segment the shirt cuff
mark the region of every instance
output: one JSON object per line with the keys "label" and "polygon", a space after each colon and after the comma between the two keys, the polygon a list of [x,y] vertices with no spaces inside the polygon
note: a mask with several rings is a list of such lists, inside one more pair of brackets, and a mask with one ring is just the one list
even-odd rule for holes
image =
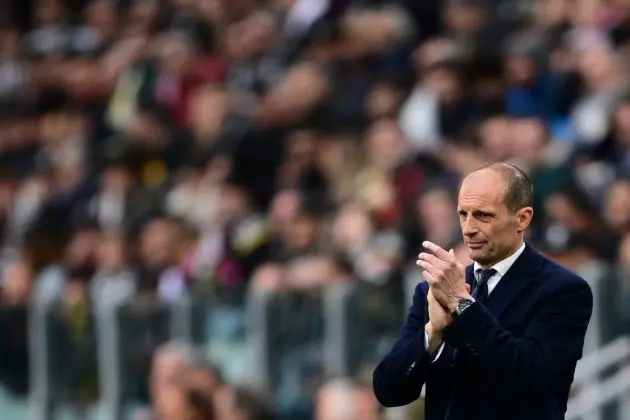
{"label": "shirt cuff", "polygon": [[[444,348],[445,344],[446,343],[442,342],[439,347],[435,355],[431,360],[431,363],[435,363],[439,358]],[[429,335],[425,330],[425,338],[424,342],[425,350],[427,350],[428,352],[429,346]]]}

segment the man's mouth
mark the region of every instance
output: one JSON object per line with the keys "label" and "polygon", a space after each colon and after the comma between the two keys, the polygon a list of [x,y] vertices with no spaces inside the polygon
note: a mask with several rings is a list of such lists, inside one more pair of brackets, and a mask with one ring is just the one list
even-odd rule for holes
{"label": "man's mouth", "polygon": [[468,243],[467,241],[467,246],[472,249],[479,249],[483,247],[487,242],[485,241],[469,241]]}

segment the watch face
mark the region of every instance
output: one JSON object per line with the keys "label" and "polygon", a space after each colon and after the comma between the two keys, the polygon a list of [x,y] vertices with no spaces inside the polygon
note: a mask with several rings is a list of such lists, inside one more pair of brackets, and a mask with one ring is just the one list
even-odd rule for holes
{"label": "watch face", "polygon": [[460,314],[466,309],[470,306],[471,306],[474,301],[471,301],[473,300],[462,298],[464,299],[460,299],[457,306],[457,310],[458,314]]}

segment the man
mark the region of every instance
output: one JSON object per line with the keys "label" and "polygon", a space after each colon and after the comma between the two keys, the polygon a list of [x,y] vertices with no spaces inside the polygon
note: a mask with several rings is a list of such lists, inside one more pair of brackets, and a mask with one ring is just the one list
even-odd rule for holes
{"label": "man", "polygon": [[592,312],[593,298],[588,284],[575,274],[540,255],[529,245],[524,243],[524,233],[532,219],[532,186],[527,176],[518,168],[498,162],[472,173],[463,180],[458,197],[458,209],[463,236],[474,264],[466,268],[457,262],[453,254],[430,242],[422,243],[430,252],[420,253],[418,263],[427,281],[417,285],[412,307],[395,345],[374,371],[374,388],[377,399],[387,407],[406,405],[417,399],[426,382],[426,420],[540,420],[563,419],[576,364],[581,357],[585,333]]}

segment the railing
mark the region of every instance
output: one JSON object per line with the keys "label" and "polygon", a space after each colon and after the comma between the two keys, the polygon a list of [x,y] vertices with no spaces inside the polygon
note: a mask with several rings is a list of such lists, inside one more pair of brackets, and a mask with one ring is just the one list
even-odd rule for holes
{"label": "railing", "polygon": [[611,401],[618,400],[625,402],[621,407],[621,412],[617,417],[621,419],[626,419],[628,399],[630,399],[630,366],[621,369],[616,373],[608,378],[594,385],[587,388],[577,397],[572,400],[568,407],[566,415],[566,420],[579,420],[599,415],[601,408]]}
{"label": "railing", "polygon": [[[31,419],[38,420],[56,419],[52,414],[59,406],[99,412],[99,420],[127,419],[130,407],[147,402],[147,378],[153,351],[160,343],[173,339],[193,342],[220,364],[229,380],[259,387],[273,393],[283,418],[297,420],[310,418],[313,407],[313,395],[318,385],[328,378],[340,376],[359,376],[371,373],[371,369],[391,346],[402,323],[415,286],[419,280],[417,270],[412,270],[406,281],[379,285],[362,282],[335,285],[322,290],[283,292],[251,292],[239,301],[226,301],[202,294],[167,305],[150,298],[139,298],[120,306],[98,306],[82,314],[81,334],[67,329],[62,321],[67,314],[57,304],[35,305],[30,309],[29,325],[31,378],[30,399]],[[622,367],[630,352],[630,338],[619,338],[594,353],[586,354],[576,370],[574,392],[566,418],[586,420],[610,400],[623,400],[628,395],[627,370]],[[25,320],[26,308],[6,310],[5,317]],[[15,327],[19,322],[7,321],[0,324],[0,328]]]}

